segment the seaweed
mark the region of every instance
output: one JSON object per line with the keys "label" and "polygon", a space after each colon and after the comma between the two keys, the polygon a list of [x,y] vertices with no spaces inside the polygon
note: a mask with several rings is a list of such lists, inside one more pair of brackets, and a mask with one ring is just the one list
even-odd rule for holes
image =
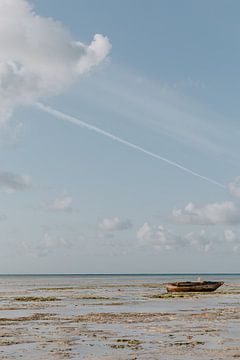
{"label": "seaweed", "polygon": [[24,302],[43,302],[56,301],[60,300],[57,297],[53,296],[44,297],[28,296],[23,296],[19,297],[15,297],[14,299],[15,301]]}

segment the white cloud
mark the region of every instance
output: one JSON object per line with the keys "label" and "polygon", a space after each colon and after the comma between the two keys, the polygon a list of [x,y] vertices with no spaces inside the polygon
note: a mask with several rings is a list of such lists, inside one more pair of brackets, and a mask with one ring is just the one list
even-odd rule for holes
{"label": "white cloud", "polygon": [[191,232],[187,234],[186,234],[185,238],[188,243],[199,251],[207,252],[211,250],[214,244],[212,237],[209,236],[203,228],[200,232]]}
{"label": "white cloud", "polygon": [[159,226],[150,226],[147,222],[143,224],[143,225],[137,232],[137,238],[139,242],[140,245],[145,246],[150,246],[154,248],[156,250],[174,250],[180,247],[184,246],[184,242],[182,238],[179,236],[177,236],[164,228],[165,227]]}
{"label": "white cloud", "polygon": [[23,242],[22,245],[25,250],[29,255],[42,257],[46,256],[50,253],[54,253],[54,252],[59,250],[62,249],[70,248],[72,245],[72,243],[62,237],[55,237],[47,233],[45,233],[42,238],[37,244],[33,244],[32,242]]}
{"label": "white cloud", "polygon": [[49,203],[46,207],[47,210],[54,212],[70,212],[73,210],[72,205],[73,200],[71,196],[67,195],[63,195],[63,196],[56,198],[53,202]]}
{"label": "white cloud", "polygon": [[236,224],[240,222],[240,210],[238,206],[230,201],[226,201],[221,203],[211,203],[201,208],[198,208],[192,203],[187,204],[184,209],[175,209],[173,210],[170,218],[173,222],[181,224],[209,225],[222,224]]}
{"label": "white cloud", "polygon": [[118,217],[115,217],[111,218],[104,218],[98,225],[99,230],[103,231],[104,232],[113,232],[127,230],[131,228],[132,226],[132,224],[130,220],[128,219],[124,220],[120,220]]}
{"label": "white cloud", "polygon": [[17,191],[21,191],[29,189],[31,186],[31,180],[29,176],[27,175],[19,175],[14,173],[8,172],[4,172],[0,171],[0,190],[1,190],[8,193],[12,193]]}
{"label": "white cloud", "polygon": [[240,233],[232,230],[230,229],[226,229],[224,232],[224,237],[227,243],[231,245],[234,252],[238,252],[236,251],[240,250]]}
{"label": "white cloud", "polygon": [[199,252],[207,253],[211,251],[219,251],[217,250],[226,251],[231,250],[235,252],[240,251],[240,230],[225,229],[223,233],[219,232],[207,231],[203,228],[198,231],[189,232],[181,235],[174,232],[161,226],[151,225],[147,222],[137,231],[137,245],[145,248],[152,249],[155,251],[176,251],[182,249],[188,250],[192,249]]}
{"label": "white cloud", "polygon": [[95,35],[90,45],[86,45],[78,41],[73,40],[70,33],[61,23],[56,21],[51,18],[44,18],[36,14],[30,5],[26,0],[0,0],[0,124],[3,124],[10,115],[15,105],[30,104],[41,98],[58,93],[66,89],[79,76],[89,71],[93,66],[97,65],[105,59],[109,52],[111,47],[108,38],[98,34]]}
{"label": "white cloud", "polygon": [[240,176],[236,178],[233,182],[229,183],[228,187],[231,194],[236,197],[240,198]]}
{"label": "white cloud", "polygon": [[233,232],[232,230],[225,230],[224,234],[224,240],[223,235],[207,231],[204,229],[198,230],[200,231],[189,232],[183,235],[177,234],[172,231],[167,229],[162,226],[153,226],[146,222],[137,232],[137,238],[138,242],[137,245],[146,248],[152,249],[155,251],[176,251],[182,249],[188,250],[192,249],[196,251],[207,253],[207,252],[217,250],[222,247],[224,250],[224,245],[226,245],[226,241],[232,246],[233,251],[237,251],[240,250],[240,233]]}

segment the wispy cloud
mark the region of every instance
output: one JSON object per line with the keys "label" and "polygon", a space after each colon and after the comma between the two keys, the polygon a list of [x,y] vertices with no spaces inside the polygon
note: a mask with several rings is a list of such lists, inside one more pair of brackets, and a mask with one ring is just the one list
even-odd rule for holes
{"label": "wispy cloud", "polygon": [[23,122],[19,121],[21,122],[15,123],[17,124],[9,123],[5,124],[5,126],[1,128],[0,135],[0,146],[9,147],[14,147],[20,143],[23,137],[24,133],[24,127]]}
{"label": "wispy cloud", "polygon": [[3,124],[10,115],[13,107],[19,104],[28,104],[40,98],[56,94],[66,89],[79,76],[89,71],[93,66],[97,65],[105,59],[108,54],[111,47],[108,38],[97,33],[90,44],[86,45],[78,41],[73,40],[70,33],[61,23],[50,18],[45,18],[36,14],[28,1],[24,0],[0,1],[0,124]]}
{"label": "wispy cloud", "polygon": [[238,176],[234,181],[230,182],[228,186],[230,193],[234,196],[238,198],[240,198],[240,176]]}
{"label": "wispy cloud", "polygon": [[31,186],[32,185],[31,178],[27,175],[21,175],[9,172],[6,172],[0,171],[0,190],[1,190],[7,193],[12,193],[17,191],[21,191],[28,190]]}
{"label": "wispy cloud", "polygon": [[114,118],[128,124],[141,125],[149,130],[152,129],[154,133],[158,133],[165,139],[176,142],[177,145],[182,145],[190,147],[196,150],[217,156],[224,154],[227,161],[231,158],[236,158],[236,153],[230,146],[226,146],[226,139],[229,145],[233,145],[232,138],[229,132],[229,128],[232,124],[225,126],[223,117],[204,104],[196,101],[192,95],[186,94],[178,87],[174,84],[167,84],[161,81],[157,82],[150,78],[142,77],[131,71],[111,66],[111,75],[103,81],[100,74],[100,79],[90,79],[90,86],[82,91],[81,96],[87,97],[89,102],[94,97],[96,105],[98,104],[99,108],[103,108]]}
{"label": "wispy cloud", "polygon": [[60,236],[53,236],[48,233],[45,233],[38,243],[28,242],[26,241],[22,242],[22,246],[25,251],[30,255],[38,257],[43,257],[60,250],[64,249],[68,249],[72,247],[72,242]]}
{"label": "wispy cloud", "polygon": [[199,178],[210,183],[225,189],[225,185],[213,179],[203,175],[174,161],[160,155],[152,152],[144,148],[115,135],[100,128],[92,125],[70,115],[66,114],[62,112],[40,103],[36,103],[35,106],[43,111],[52,115],[62,120],[76,125],[80,127],[88,129],[113,140],[137,151],[156,159],[166,163],[183,171],[191,175]]}
{"label": "wispy cloud", "polygon": [[73,210],[72,204],[73,202],[73,198],[70,196],[66,194],[56,198],[45,206],[45,209],[52,212],[72,212]]}

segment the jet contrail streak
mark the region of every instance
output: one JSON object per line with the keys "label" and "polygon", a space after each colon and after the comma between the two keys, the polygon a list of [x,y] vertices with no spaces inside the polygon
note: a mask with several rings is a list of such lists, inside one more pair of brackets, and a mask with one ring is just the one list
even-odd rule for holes
{"label": "jet contrail streak", "polygon": [[202,179],[208,182],[221,187],[224,188],[227,186],[218,182],[213,179],[209,178],[198,173],[175,162],[168,159],[157,154],[147,150],[144,148],[134,144],[115,135],[83,121],[75,117],[66,114],[62,112],[45,105],[41,103],[35,103],[35,106],[43,111],[52,115],[55,117],[74,124],[83,128],[94,131],[102,135],[111,139],[127,146],[143,153],[157,159],[169,164],[175,167],[192,175]]}

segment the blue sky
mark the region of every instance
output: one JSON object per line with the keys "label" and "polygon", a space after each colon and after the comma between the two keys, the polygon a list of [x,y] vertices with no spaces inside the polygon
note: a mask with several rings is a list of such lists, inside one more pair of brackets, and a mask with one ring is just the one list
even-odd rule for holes
{"label": "blue sky", "polygon": [[[238,75],[240,51],[238,11],[240,6],[237,1],[180,1],[134,1],[129,2],[61,0],[39,1],[13,0],[0,4],[0,94],[0,181],[1,273],[21,273],[66,272],[70,273],[177,272],[238,272],[240,244],[239,125],[239,82]],[[69,122],[37,108],[34,102],[40,102],[62,113],[106,131],[146,150],[170,160],[223,185],[216,185],[100,134]]]}

